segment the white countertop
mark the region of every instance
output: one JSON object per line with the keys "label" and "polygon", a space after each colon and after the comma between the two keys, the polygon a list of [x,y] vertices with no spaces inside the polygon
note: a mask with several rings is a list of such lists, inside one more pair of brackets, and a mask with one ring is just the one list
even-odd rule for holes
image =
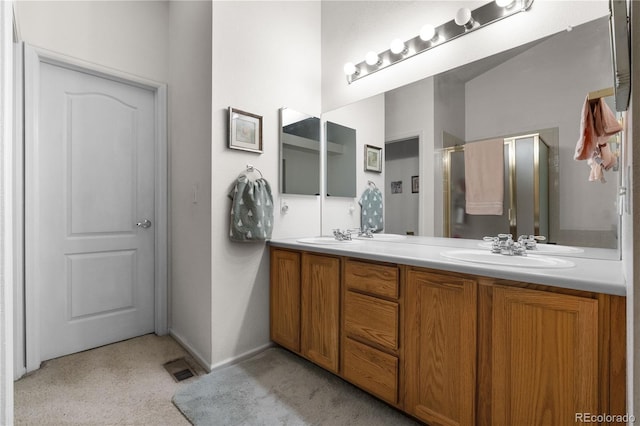
{"label": "white countertop", "polygon": [[386,262],[394,263],[517,281],[616,295],[626,296],[626,286],[623,274],[622,262],[617,259],[617,250],[583,248],[581,253],[553,253],[545,256],[567,259],[574,263],[575,267],[554,269],[522,267],[495,265],[448,259],[442,256],[441,252],[456,249],[483,249],[478,245],[482,241],[460,239],[408,236],[392,241],[377,241],[373,239],[355,240],[349,243],[329,244],[314,244],[299,242],[299,238],[272,239],[269,243],[274,246]]}

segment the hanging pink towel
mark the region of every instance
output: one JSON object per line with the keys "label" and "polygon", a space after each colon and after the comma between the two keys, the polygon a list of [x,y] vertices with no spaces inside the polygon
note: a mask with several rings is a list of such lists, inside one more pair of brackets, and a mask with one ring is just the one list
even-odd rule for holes
{"label": "hanging pink towel", "polygon": [[586,96],[581,112],[580,137],[576,145],[574,157],[575,160],[587,160],[591,158],[593,153],[596,149],[596,137],[592,111],[591,108],[588,95]]}
{"label": "hanging pink towel", "polygon": [[606,103],[603,97],[591,102],[587,96],[581,112],[580,137],[576,145],[574,160],[587,160],[591,158],[599,145],[605,145],[610,137],[621,131],[622,127],[611,110]]}
{"label": "hanging pink towel", "polygon": [[503,215],[504,183],[504,139],[495,139],[466,144],[464,152],[466,195],[466,214],[481,215]]}
{"label": "hanging pink towel", "polygon": [[608,106],[603,98],[599,98],[599,99],[594,107],[594,124],[596,133],[598,137],[597,143],[600,145],[606,144],[610,137],[621,131],[622,127],[616,118],[615,115]]}

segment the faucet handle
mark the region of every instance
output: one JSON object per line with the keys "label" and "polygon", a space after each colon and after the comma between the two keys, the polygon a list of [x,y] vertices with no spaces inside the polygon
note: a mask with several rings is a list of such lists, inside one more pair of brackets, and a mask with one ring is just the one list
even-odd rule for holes
{"label": "faucet handle", "polygon": [[526,256],[527,254],[528,245],[525,243],[519,241],[514,243],[512,250],[513,255]]}
{"label": "faucet handle", "polygon": [[483,241],[492,243],[491,244],[491,252],[499,254],[501,251],[500,242],[498,238],[499,237],[485,236],[484,238],[483,236]]}

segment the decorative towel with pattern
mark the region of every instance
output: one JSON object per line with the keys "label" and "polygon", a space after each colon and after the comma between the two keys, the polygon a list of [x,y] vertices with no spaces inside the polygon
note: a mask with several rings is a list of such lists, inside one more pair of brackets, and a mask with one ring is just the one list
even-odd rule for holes
{"label": "decorative towel with pattern", "polygon": [[232,241],[242,242],[259,241],[263,241],[271,238],[273,225],[273,199],[269,183],[263,178],[259,178],[253,181],[243,174],[238,177],[228,196],[232,199],[229,236]]}
{"label": "decorative towel with pattern", "polygon": [[380,232],[384,229],[383,214],[383,198],[380,190],[376,187],[369,186],[363,193],[359,201],[361,208],[361,230],[370,230],[373,232]]}

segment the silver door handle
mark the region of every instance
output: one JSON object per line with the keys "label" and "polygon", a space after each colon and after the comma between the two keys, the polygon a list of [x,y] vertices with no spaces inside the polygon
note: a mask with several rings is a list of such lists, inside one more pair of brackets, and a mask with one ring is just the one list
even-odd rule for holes
{"label": "silver door handle", "polygon": [[139,227],[146,229],[152,226],[151,220],[145,219],[141,222],[136,223],[136,226]]}

